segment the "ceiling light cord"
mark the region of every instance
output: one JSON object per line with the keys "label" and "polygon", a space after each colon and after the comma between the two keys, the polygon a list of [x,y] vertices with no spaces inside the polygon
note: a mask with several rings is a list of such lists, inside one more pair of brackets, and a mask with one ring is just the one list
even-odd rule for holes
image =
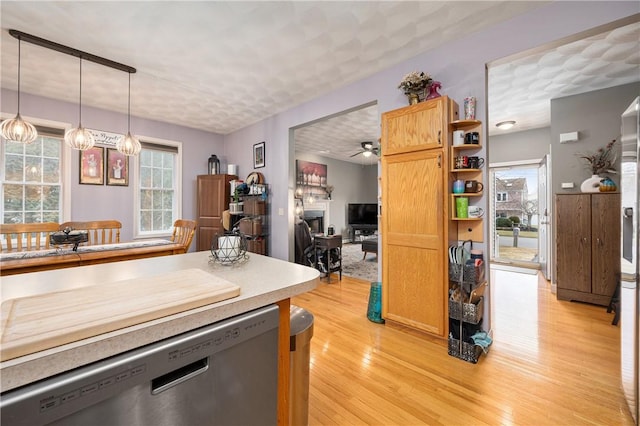
{"label": "ceiling light cord", "polygon": [[82,57],[80,57],[79,64],[79,120],[78,127],[67,131],[64,138],[65,142],[73,149],[85,151],[94,147],[95,141],[93,134],[87,129],[82,126]]}
{"label": "ceiling light cord", "polygon": [[30,144],[34,142],[38,135],[36,128],[30,123],[23,120],[20,114],[20,102],[21,94],[20,90],[21,84],[21,39],[18,37],[18,62],[17,95],[17,115],[12,119],[4,120],[0,126],[0,132],[3,138],[9,141],[26,144]]}
{"label": "ceiling light cord", "polygon": [[128,119],[127,134],[121,138],[116,142],[116,149],[123,154],[127,156],[134,156],[138,154],[141,150],[141,145],[138,139],[133,136],[130,131],[131,115],[130,106],[131,108],[131,73],[128,73]]}

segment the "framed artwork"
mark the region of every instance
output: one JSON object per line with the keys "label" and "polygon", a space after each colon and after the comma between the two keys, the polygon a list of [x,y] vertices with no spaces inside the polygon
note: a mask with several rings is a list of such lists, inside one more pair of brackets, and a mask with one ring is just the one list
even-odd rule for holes
{"label": "framed artwork", "polygon": [[79,184],[104,185],[104,147],[94,147],[80,152]]}
{"label": "framed artwork", "polygon": [[129,174],[128,170],[129,158],[114,148],[107,148],[106,168],[107,176],[107,185],[122,186],[128,186],[129,180]]}
{"label": "framed artwork", "polygon": [[301,160],[296,160],[296,184],[304,186],[323,187],[323,188],[327,186],[327,165]]}
{"label": "framed artwork", "polygon": [[253,145],[253,153],[254,169],[257,168],[265,167],[265,141]]}

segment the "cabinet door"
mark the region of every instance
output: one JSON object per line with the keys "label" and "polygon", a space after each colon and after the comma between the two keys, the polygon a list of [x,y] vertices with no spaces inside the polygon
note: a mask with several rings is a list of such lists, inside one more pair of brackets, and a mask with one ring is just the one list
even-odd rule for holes
{"label": "cabinet door", "polygon": [[556,195],[556,206],[557,216],[556,220],[557,240],[557,277],[558,299],[570,300],[572,297],[563,290],[591,293],[591,203],[589,194],[580,194],[576,195]]}
{"label": "cabinet door", "polygon": [[592,293],[608,297],[612,296],[616,288],[620,262],[620,194],[593,194],[591,199],[592,211]]}
{"label": "cabinet door", "polygon": [[442,151],[429,150],[412,153],[384,156],[382,162],[383,171],[382,186],[383,207],[382,214],[383,262],[383,313],[385,318],[444,337],[446,333],[445,321],[448,283],[444,269],[444,247],[445,231],[444,216]]}
{"label": "cabinet door", "polygon": [[228,208],[229,196],[230,189],[229,182],[231,178],[229,175],[220,174],[218,175],[201,175],[197,177],[197,218],[198,222],[197,239],[197,250],[206,250],[210,249],[213,236],[223,231],[222,222],[222,212]]}
{"label": "cabinet door", "polygon": [[396,110],[387,112],[382,115],[382,152],[386,155],[436,148],[442,148],[447,136],[443,133],[446,128],[445,115],[448,98],[443,96],[439,98]]}

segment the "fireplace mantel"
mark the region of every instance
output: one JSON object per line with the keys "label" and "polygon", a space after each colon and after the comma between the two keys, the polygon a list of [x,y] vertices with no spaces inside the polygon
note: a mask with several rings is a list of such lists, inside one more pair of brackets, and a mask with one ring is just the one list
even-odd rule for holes
{"label": "fireplace mantel", "polygon": [[314,211],[323,212],[323,228],[322,232],[326,234],[329,225],[330,213],[330,206],[331,200],[315,200],[311,202],[304,201],[304,212]]}

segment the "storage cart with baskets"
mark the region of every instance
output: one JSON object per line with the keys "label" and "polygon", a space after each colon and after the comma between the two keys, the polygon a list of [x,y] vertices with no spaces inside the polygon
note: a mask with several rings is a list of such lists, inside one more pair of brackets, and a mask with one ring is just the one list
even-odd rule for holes
{"label": "storage cart with baskets", "polygon": [[[468,240],[459,245],[449,247],[449,264],[450,294],[448,303],[449,315],[449,325],[448,354],[472,363],[477,363],[479,357],[483,350],[481,346],[475,344],[471,337],[482,331],[482,321],[484,306],[484,294],[487,284],[485,277],[485,264],[483,260],[470,259],[472,240]],[[464,247],[468,242],[469,250]]]}

